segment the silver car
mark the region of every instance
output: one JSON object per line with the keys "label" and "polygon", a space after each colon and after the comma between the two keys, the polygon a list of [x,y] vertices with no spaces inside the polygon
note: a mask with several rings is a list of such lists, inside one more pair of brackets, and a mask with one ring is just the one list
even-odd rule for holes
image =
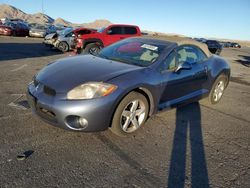
{"label": "silver car", "polygon": [[58,48],[60,51],[65,52],[66,52],[75,48],[75,37],[79,35],[91,34],[92,33],[97,31],[93,29],[84,28],[82,27],[80,28],[67,28],[64,30],[58,33],[51,34],[46,36],[44,40],[44,44],[48,46],[50,46]]}
{"label": "silver car", "polygon": [[51,25],[35,25],[34,27],[30,29],[29,34],[30,36],[35,37],[42,37],[42,38],[46,36],[46,35],[51,33],[56,32],[56,30],[55,26]]}
{"label": "silver car", "polygon": [[[57,48],[60,42],[67,43],[65,44],[64,45],[64,52],[66,49],[66,51],[70,49],[66,47],[68,47],[71,40],[68,38],[73,38],[71,32],[72,34],[73,28],[66,28],[66,29],[49,34],[45,36],[44,41],[43,43],[47,46],[51,47],[55,47]],[[72,36],[69,36],[70,35]]]}

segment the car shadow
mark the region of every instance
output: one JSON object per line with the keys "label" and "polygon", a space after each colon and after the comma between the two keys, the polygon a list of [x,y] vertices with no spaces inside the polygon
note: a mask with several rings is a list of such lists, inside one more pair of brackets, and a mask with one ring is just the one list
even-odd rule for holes
{"label": "car shadow", "polygon": [[189,138],[191,149],[190,148],[191,166],[191,187],[196,188],[200,187],[205,188],[209,187],[209,181],[206,161],[203,140],[202,134],[201,119],[200,104],[197,102],[184,106],[178,107],[176,113],[176,126],[171,154],[171,158],[168,177],[168,188],[183,188],[185,185],[185,181],[188,180],[188,176],[186,175],[187,147]]}
{"label": "car shadow", "polygon": [[19,59],[27,58],[40,57],[57,55],[63,53],[58,50],[51,49],[45,46],[41,43],[0,43],[0,61],[14,60]]}
{"label": "car shadow", "polygon": [[238,55],[241,59],[235,60],[238,62],[242,64],[243,66],[250,67],[250,56]]}

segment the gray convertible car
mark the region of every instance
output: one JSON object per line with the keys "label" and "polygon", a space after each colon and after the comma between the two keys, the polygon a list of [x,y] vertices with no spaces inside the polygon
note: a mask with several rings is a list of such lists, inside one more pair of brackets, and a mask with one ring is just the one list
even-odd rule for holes
{"label": "gray convertible car", "polygon": [[211,55],[206,45],[191,40],[169,41],[160,38],[140,37],[123,40],[103,49],[98,56],[88,55],[81,55],[57,60],[49,64],[36,75],[33,80],[28,86],[27,98],[34,113],[50,124],[69,130],[82,131],[101,131],[110,128],[112,132],[118,135],[125,135],[136,132],[146,121],[151,116],[160,111],[199,100],[206,97],[210,103],[215,104],[219,102],[229,82],[230,72],[230,68],[227,62],[222,58],[215,55]]}

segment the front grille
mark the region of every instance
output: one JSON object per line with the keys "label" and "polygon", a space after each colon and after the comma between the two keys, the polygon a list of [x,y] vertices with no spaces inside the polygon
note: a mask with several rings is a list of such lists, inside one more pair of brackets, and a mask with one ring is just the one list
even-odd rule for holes
{"label": "front grille", "polygon": [[44,85],[43,89],[44,93],[51,96],[55,96],[56,95],[56,91],[53,89],[45,85]]}
{"label": "front grille", "polygon": [[40,104],[37,104],[36,109],[37,114],[41,117],[47,120],[48,121],[52,122],[53,123],[57,123],[56,115],[51,111],[44,108],[40,106],[38,105]]}

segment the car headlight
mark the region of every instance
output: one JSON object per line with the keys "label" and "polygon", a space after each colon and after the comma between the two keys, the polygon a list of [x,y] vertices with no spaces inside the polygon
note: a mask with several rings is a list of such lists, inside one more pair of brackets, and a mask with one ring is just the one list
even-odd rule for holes
{"label": "car headlight", "polygon": [[100,82],[89,82],[87,83],[86,83],[76,87],[68,92],[67,95],[67,99],[73,100],[80,99],[90,99],[97,98],[109,95],[117,89],[117,86],[111,84]]}

